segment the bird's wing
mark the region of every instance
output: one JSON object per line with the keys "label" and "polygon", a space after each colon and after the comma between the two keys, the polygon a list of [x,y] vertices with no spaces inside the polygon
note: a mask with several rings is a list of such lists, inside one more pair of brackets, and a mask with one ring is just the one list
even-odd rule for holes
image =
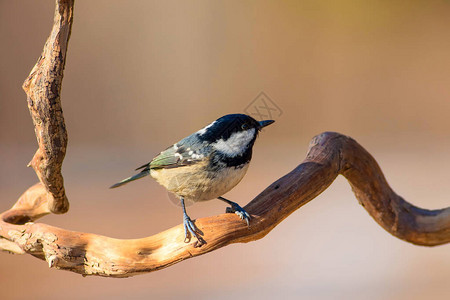
{"label": "bird's wing", "polygon": [[194,141],[194,137],[188,137],[170,147],[163,151],[157,156],[148,164],[141,167],[142,168],[148,166],[152,169],[165,168],[172,168],[185,166],[190,165],[205,159],[204,155],[200,153],[202,153],[202,145],[195,140]]}

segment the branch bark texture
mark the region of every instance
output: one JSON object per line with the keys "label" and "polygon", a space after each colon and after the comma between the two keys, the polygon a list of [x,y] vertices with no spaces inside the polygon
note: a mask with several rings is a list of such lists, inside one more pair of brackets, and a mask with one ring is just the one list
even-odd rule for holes
{"label": "branch bark texture", "polygon": [[65,156],[67,144],[67,134],[60,99],[61,88],[68,44],[73,20],[73,0],[58,0],[56,4],[53,27],[49,37],[46,42],[42,53],[36,64],[23,84],[23,88],[27,95],[28,105],[33,122],[39,147],[29,165],[33,167],[40,181],[44,186],[49,195],[48,207],[51,213],[64,213],[68,211],[69,205],[65,192],[61,170],[63,160]]}
{"label": "branch bark texture", "polygon": [[66,148],[67,138],[60,102],[60,93],[65,57],[72,19],[73,1],[57,1],[54,26],[43,53],[24,85],[36,130],[39,147],[31,163],[42,182],[29,188],[10,210],[0,214],[0,249],[17,254],[29,254],[46,261],[50,267],[72,271],[84,275],[94,275],[114,277],[126,277],[158,270],[190,258],[210,252],[233,243],[248,242],[262,238],[289,215],[319,195],[341,174],[347,178],[359,202],[384,229],[398,238],[417,245],[432,246],[450,243],[450,208],[431,210],[419,208],[407,202],[391,189],[375,159],[352,138],[335,132],[325,132],[313,138],[305,160],[289,173],[273,183],[248,204],[244,209],[253,216],[249,227],[234,214],[225,214],[195,220],[196,226],[204,233],[205,245],[197,248],[195,243],[184,243],[184,230],[182,224],[152,236],[140,239],[124,240],[89,233],[75,232],[32,221],[49,213],[62,213],[68,210],[68,202],[64,192],[61,168]]}

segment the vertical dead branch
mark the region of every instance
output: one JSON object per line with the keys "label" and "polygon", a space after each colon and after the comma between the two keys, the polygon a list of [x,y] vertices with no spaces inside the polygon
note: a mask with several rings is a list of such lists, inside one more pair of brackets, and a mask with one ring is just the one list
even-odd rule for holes
{"label": "vertical dead branch", "polygon": [[67,136],[60,99],[61,87],[68,43],[73,19],[73,10],[74,0],[58,0],[56,4],[53,27],[50,35],[46,42],[42,53],[36,64],[23,84],[23,88],[27,95],[28,106],[35,128],[35,132],[39,147],[29,165],[32,166],[48,193],[48,210],[53,213],[64,213],[68,211],[69,205],[65,192],[61,170],[63,160],[65,156],[67,144]]}

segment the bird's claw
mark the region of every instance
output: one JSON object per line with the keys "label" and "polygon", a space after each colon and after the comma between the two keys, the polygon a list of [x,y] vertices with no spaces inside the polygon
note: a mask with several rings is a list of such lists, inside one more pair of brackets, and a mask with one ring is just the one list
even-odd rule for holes
{"label": "bird's claw", "polygon": [[226,209],[226,213],[234,213],[239,216],[241,220],[245,220],[247,224],[248,227],[251,217],[243,208],[236,203],[234,203],[231,207],[227,207]]}
{"label": "bird's claw", "polygon": [[235,214],[239,216],[242,219],[240,220],[245,220],[247,224],[248,227],[249,225],[250,215],[245,211],[241,212],[243,211],[235,211]]}
{"label": "bird's claw", "polygon": [[197,240],[197,241],[194,246],[195,247],[199,247],[204,244],[206,244],[206,241],[200,236],[201,232],[195,225],[193,221],[186,215],[184,218],[183,222],[185,233],[185,237],[184,241],[185,243],[189,243],[191,239],[191,233]]}

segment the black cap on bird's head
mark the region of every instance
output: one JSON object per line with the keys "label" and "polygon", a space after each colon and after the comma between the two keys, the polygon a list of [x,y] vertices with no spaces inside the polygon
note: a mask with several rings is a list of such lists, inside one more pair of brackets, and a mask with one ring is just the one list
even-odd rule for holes
{"label": "black cap on bird's head", "polygon": [[252,154],[252,148],[260,130],[264,127],[275,122],[271,120],[257,121],[253,118],[244,114],[231,114],[223,116],[197,132],[196,136],[200,141],[208,143],[216,154],[211,165],[219,165],[224,164],[229,167],[234,167],[243,166],[251,160]]}
{"label": "black cap on bird's head", "polygon": [[243,132],[254,129],[254,135],[256,139],[257,134],[262,128],[267,126],[273,123],[273,120],[268,120],[258,121],[251,117],[247,115],[243,114],[230,114],[222,117],[218,119],[202,129],[197,132],[200,138],[209,142],[213,142],[219,140],[219,139],[228,140],[233,133]]}

